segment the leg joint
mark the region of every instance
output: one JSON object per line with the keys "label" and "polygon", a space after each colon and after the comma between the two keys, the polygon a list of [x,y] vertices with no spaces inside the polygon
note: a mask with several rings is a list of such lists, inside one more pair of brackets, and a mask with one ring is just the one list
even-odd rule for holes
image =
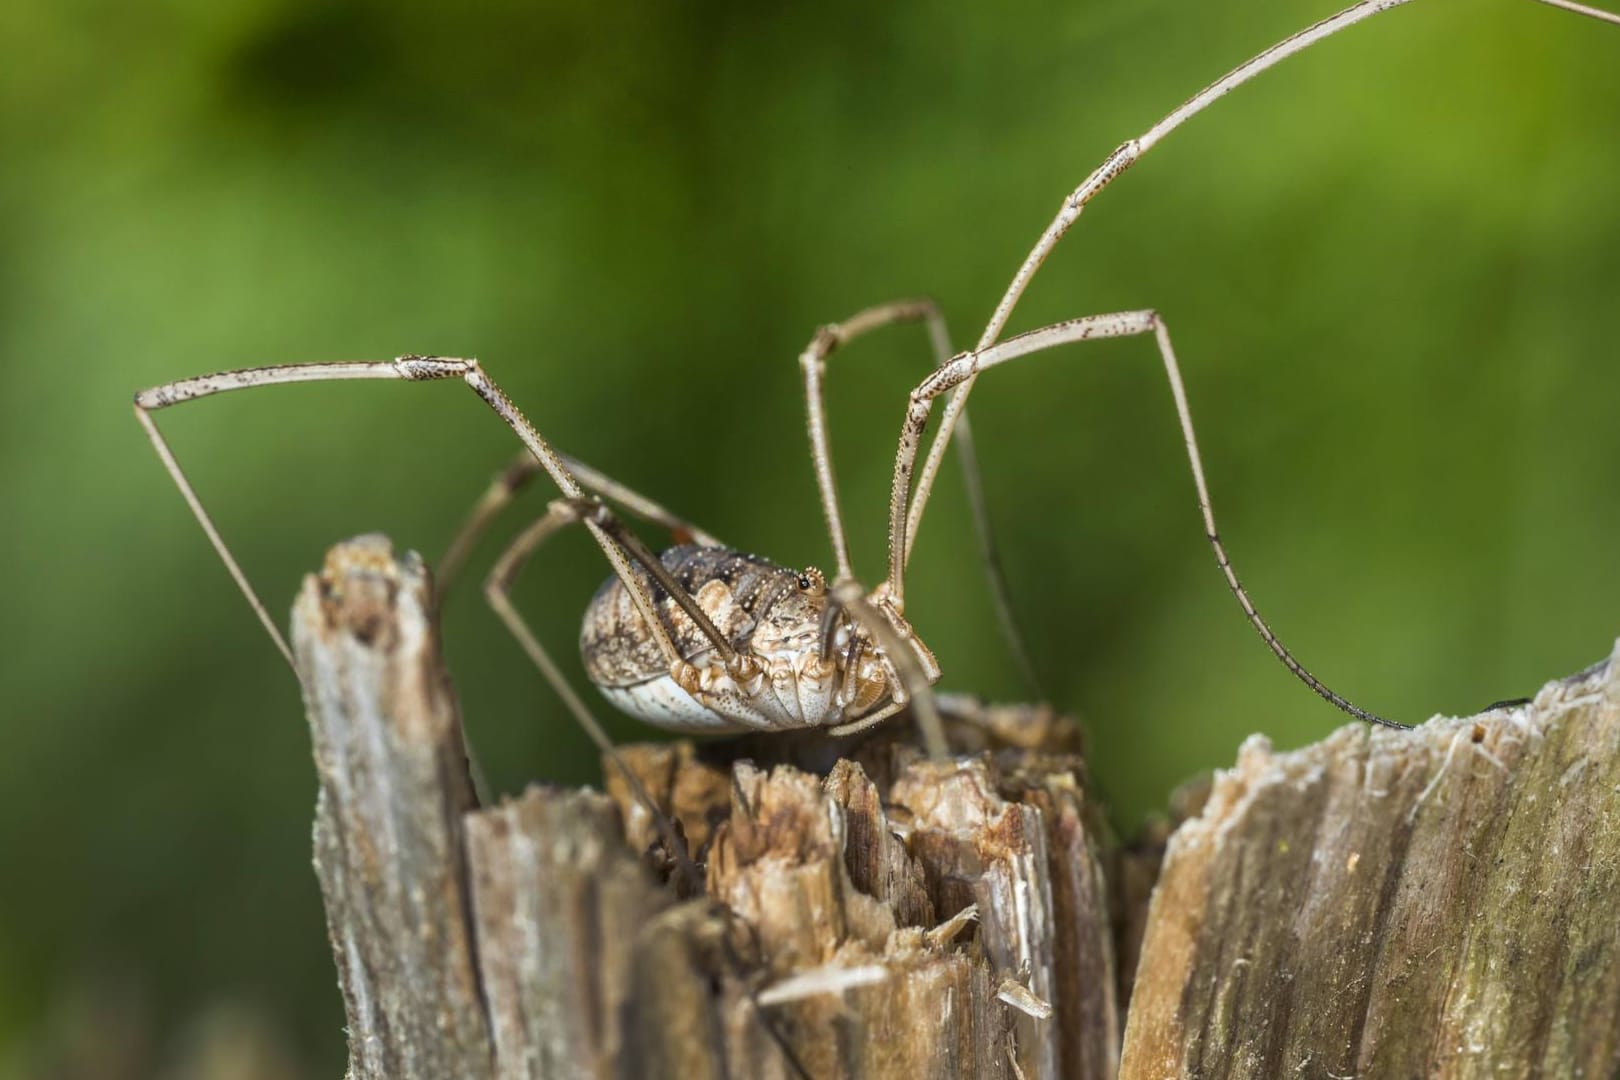
{"label": "leg joint", "polygon": [[580,521],[604,527],[615,524],[616,519],[611,510],[600,498],[593,495],[582,495],[575,497],[568,497],[555,500],[550,504],[553,508],[565,507]]}
{"label": "leg joint", "polygon": [[479,371],[477,360],[456,358],[412,355],[407,355],[395,359],[394,366],[405,379],[423,381],[465,377]]}

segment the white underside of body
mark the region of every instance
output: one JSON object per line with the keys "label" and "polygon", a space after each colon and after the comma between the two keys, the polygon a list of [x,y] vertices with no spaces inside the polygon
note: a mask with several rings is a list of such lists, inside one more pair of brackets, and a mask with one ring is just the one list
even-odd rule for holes
{"label": "white underside of body", "polygon": [[673,731],[732,732],[747,730],[752,726],[735,722],[703,706],[678,686],[672,677],[664,676],[650,681],[627,687],[601,687],[601,692],[616,709],[644,722]]}
{"label": "white underside of body", "polygon": [[784,665],[778,665],[776,678],[767,678],[756,694],[746,695],[728,678],[716,683],[712,692],[688,693],[669,675],[624,687],[598,687],[606,698],[617,710],[655,726],[678,732],[721,733],[752,730],[775,731],[834,725],[844,722],[842,711],[834,702],[836,680],[829,679],[819,686],[812,680],[800,680]]}

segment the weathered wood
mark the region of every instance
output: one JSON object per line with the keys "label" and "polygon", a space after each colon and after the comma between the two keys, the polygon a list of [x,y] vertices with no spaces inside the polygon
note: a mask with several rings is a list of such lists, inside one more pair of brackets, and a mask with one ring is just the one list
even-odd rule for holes
{"label": "weathered wood", "polygon": [[357,1078],[423,1076],[480,1078],[491,1074],[489,1033],[473,951],[461,815],[475,805],[455,700],[439,657],[427,574],[414,555],[396,562],[386,541],[372,536],[334,548],[320,577],[308,578],[294,608],[292,629],[320,781],[314,833],[315,865],[325,900],[329,931],[347,1015],[351,1075]]}
{"label": "weathered wood", "polygon": [[320,782],[314,849],[347,1014],[353,1077],[1096,1077],[1620,1075],[1620,663],[1545,688],[1532,705],[1408,733],[1347,727],[1315,746],[1282,755],[1251,738],[1232,770],[1183,795],[1177,826],[1122,852],[1109,844],[1071,725],[1045,711],[944,702],[954,760],[925,760],[903,722],[845,743],[789,738],[626,746],[620,758],[674,819],[705,879],[706,897],[677,896],[664,839],[613,768],[604,794],[535,787],[490,809],[475,805],[454,699],[436,647],[429,576],[412,555],[396,560],[380,537],[336,547],[322,575],[307,580],[293,617]]}
{"label": "weathered wood", "polygon": [[1202,813],[1181,826],[1171,839],[1149,919],[1127,1031],[1122,1074],[1127,1077],[1382,1076],[1470,1077],[1483,1076],[1610,1077],[1620,1074],[1620,663],[1614,660],[1542,690],[1531,704],[1465,720],[1435,720],[1414,733],[1347,726],[1319,744],[1278,754],[1259,736],[1245,742],[1234,769],[1218,774]]}
{"label": "weathered wood", "polygon": [[503,1077],[609,1076],[623,1052],[624,1033],[620,1004],[629,999],[638,976],[633,967],[635,931],[672,903],[624,843],[617,806],[600,794],[533,788],[520,797],[466,818],[479,969],[489,1017],[497,1074]]}
{"label": "weathered wood", "polygon": [[[860,749],[874,775],[890,777],[884,793],[855,760],[839,760],[824,781],[785,763],[767,773],[744,761],[725,767],[700,761],[689,743],[629,748],[625,758],[655,798],[671,800],[688,836],[706,837],[710,895],[726,907],[733,946],[755,989],[740,994],[733,985],[721,1010],[729,1075],[794,1076],[796,1066],[812,1076],[1112,1076],[1119,1028],[1098,823],[1083,794],[1078,758],[1014,750],[947,763],[927,762],[908,744],[875,740]],[[632,818],[639,812],[620,783],[609,782]],[[759,746],[795,758],[792,748]]]}
{"label": "weathered wood", "polygon": [[[429,578],[413,556],[395,561],[380,537],[336,547],[323,574],[306,582],[293,619],[320,775],[316,854],[349,1021],[352,1076],[990,1077],[1107,1076],[1113,1072],[1119,1024],[1101,830],[1078,755],[1030,748],[1076,746],[1073,727],[1043,710],[988,710],[956,702],[953,740],[979,750],[950,763],[925,761],[902,726],[829,754],[823,740],[627,747],[622,756],[655,799],[673,811],[707,873],[708,898],[683,903],[648,868],[668,865],[655,828],[612,769],[609,796],[536,788],[489,810],[475,808],[453,699],[434,644]],[[755,752],[770,768],[734,757]]]}

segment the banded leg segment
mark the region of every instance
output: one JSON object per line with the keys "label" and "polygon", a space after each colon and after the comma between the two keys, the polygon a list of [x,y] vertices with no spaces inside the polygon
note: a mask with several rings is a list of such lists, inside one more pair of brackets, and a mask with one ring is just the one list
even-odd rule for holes
{"label": "banded leg segment", "polygon": [[1152,335],[1159,349],[1180,424],[1206,534],[1225,580],[1249,621],[1274,654],[1297,678],[1330,703],[1363,721],[1396,728],[1409,727],[1361,709],[1331,690],[1301,665],[1283,645],[1259,613],[1238,578],[1221,541],[1217,527],[1182,377],[1166,326],[1155,311],[1145,310],[1078,318],[1019,335],[982,350],[960,354],[934,372],[912,392],[899,443],[890,506],[890,581],[897,597],[907,542],[907,499],[921,439],[934,400],[969,381],[988,368],[1060,345],[1097,339]]}
{"label": "banded leg segment", "polygon": [[[836,563],[836,582],[854,578],[838,496],[827,425],[823,383],[827,360],[838,348],[871,331],[902,323],[923,322],[926,326],[937,367],[947,362],[952,354],[948,331],[942,313],[931,298],[911,298],[868,308],[843,321],[821,327],[800,356],[807,408],[808,431],[818,488]],[[1032,695],[1043,697],[1026,644],[1016,621],[985,498],[977,454],[968,417],[958,409],[957,450],[979,552],[1002,635]]]}
{"label": "banded leg segment", "polygon": [[[162,408],[225,392],[284,383],[370,379],[421,381],[461,379],[512,429],[538,464],[569,499],[582,499],[586,495],[562,460],[496,384],[486,376],[476,360],[440,357],[404,356],[393,361],[269,366],[184,379],[136,393],[133,410],[160,458],[208,538],[274,643],[295,670],[291,649],[219,533],[150,414]],[[650,626],[663,629],[650,594],[630,563],[638,561],[659,584],[671,589],[671,595],[727,661],[734,659],[735,651],[692,598],[669,578],[660,562],[605,509],[583,521]],[[680,657],[665,632],[659,640],[672,662]]]}

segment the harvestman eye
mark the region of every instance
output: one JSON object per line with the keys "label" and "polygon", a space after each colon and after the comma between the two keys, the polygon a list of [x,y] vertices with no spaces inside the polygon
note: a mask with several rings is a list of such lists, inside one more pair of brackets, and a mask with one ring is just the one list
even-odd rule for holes
{"label": "harvestman eye", "polygon": [[[1122,143],[1066,199],[1018,269],[972,349],[954,355],[941,313],[929,300],[908,300],[877,306],[819,330],[801,355],[812,460],[835,563],[831,584],[816,571],[795,571],[731,547],[647,498],[553,449],[474,360],[410,355],[392,361],[271,366],[184,379],[137,393],[134,410],[165,467],[238,586],[289,664],[291,651],[195,494],[150,414],[172,405],[233,390],[291,382],[363,379],[463,382],[516,434],[526,453],[494,481],[444,557],[440,577],[448,584],[478,536],[528,479],[544,471],[561,494],[501,555],[484,586],[487,599],[584,729],[621,772],[677,853],[685,849],[511,601],[510,588],[529,557],[550,536],[568,525],[584,526],[614,572],[586,611],[580,644],[587,675],[613,705],[650,723],[682,731],[823,729],[836,735],[862,730],[911,706],[928,751],[939,757],[947,748],[930,688],[941,676],[940,666],[904,615],[905,571],[938,470],[950,444],[958,448],[997,613],[1013,655],[1034,682],[993,552],[966,411],[969,392],[984,370],[1054,347],[1105,338],[1151,337],[1164,368],[1184,440],[1205,533],[1227,585],[1267,646],[1296,677],[1337,707],[1367,722],[1404,727],[1351,704],[1311,675],[1276,638],[1240,584],[1218,534],[1181,374],[1165,320],[1151,308],[1076,318],[1008,338],[1001,337],[1020,298],[1048,256],[1094,198],[1169,134],[1224,95],[1296,53],[1407,0],[1364,0],[1275,44],[1198,92],[1147,131]],[[902,323],[922,324],[933,347],[934,368],[908,396],[891,480],[886,577],[868,591],[855,575],[843,526],[826,427],[822,382],[832,353],[870,331]],[[621,512],[667,530],[680,542],[658,555],[620,521]],[[919,468],[917,459],[933,402],[944,397],[940,426]],[[1538,0],[1598,20],[1620,24],[1619,16],[1566,0]],[[811,591],[830,597],[820,614],[783,599]]]}

